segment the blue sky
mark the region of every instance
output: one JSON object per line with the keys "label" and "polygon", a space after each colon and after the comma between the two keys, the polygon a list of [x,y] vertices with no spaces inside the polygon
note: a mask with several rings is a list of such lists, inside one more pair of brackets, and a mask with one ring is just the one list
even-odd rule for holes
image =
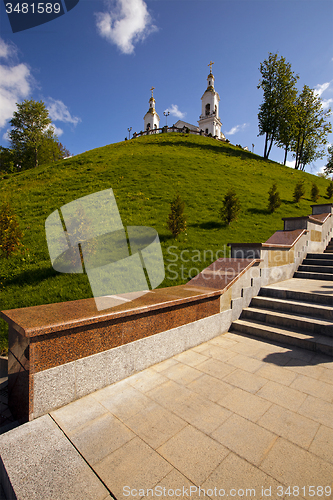
{"label": "blue sky", "polygon": [[[156,109],[164,126],[163,110],[170,109],[169,125],[180,119],[196,124],[201,112],[201,97],[206,88],[209,62],[214,61],[215,88],[220,94],[220,117],[223,124],[222,131],[232,143],[247,146],[258,154],[263,154],[264,138],[258,136],[258,108],[262,100],[262,91],[257,89],[260,76],[258,68],[269,52],[277,52],[291,63],[293,71],[300,76],[298,83],[300,90],[305,84],[318,91],[326,107],[333,105],[333,2],[329,0],[80,0],[77,6],[61,17],[43,25],[13,34],[2,1],[0,8],[0,144],[7,147],[6,135],[16,102],[31,98],[44,101],[48,107],[60,140],[74,155],[95,148],[124,140],[130,126],[133,132],[143,130],[143,116],[147,112],[151,86],[155,87]],[[283,161],[283,151],[274,147],[270,159]],[[326,162],[319,159],[307,170],[315,174]]]}

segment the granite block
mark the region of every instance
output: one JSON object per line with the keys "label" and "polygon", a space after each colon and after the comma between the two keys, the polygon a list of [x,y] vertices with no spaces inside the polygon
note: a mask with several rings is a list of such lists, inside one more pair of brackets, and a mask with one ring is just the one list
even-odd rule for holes
{"label": "granite block", "polygon": [[12,364],[17,365],[17,361],[21,365],[24,370],[29,370],[29,340],[24,337],[13,328],[14,327],[9,326],[8,337],[8,347],[9,351],[8,362],[8,373],[12,373],[18,370],[16,365],[14,369]]}
{"label": "granite block", "polygon": [[241,298],[233,299],[232,302],[232,321],[234,321],[239,318],[244,306],[244,301],[243,297],[239,297]]}
{"label": "granite block", "polygon": [[72,362],[34,374],[33,401],[33,418],[36,418],[48,412],[53,409],[63,406],[76,399],[75,382],[75,363]]}
{"label": "granite block", "polygon": [[32,388],[31,385],[32,381],[28,371],[22,369],[22,371],[19,371],[14,374],[9,374],[8,379],[8,405],[15,419],[21,421],[27,421],[32,413],[32,408],[30,402],[30,396],[32,392]]}

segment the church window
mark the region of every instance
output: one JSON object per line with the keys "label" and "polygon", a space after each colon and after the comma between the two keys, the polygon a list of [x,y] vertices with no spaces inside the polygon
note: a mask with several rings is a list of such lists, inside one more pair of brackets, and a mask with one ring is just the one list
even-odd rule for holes
{"label": "church window", "polygon": [[210,103],[206,104],[205,108],[205,112],[206,116],[210,114],[210,104],[208,104]]}
{"label": "church window", "polygon": [[217,105],[215,105],[215,114],[217,114]]}
{"label": "church window", "polygon": [[150,123],[147,123],[147,129],[148,131],[151,127]]}

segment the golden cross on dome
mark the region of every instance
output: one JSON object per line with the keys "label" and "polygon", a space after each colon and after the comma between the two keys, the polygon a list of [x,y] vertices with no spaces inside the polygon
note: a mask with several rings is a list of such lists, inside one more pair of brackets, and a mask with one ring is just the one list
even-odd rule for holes
{"label": "golden cross on dome", "polygon": [[150,89],[152,93],[152,99],[153,97],[153,90],[156,88],[153,87]]}
{"label": "golden cross on dome", "polygon": [[212,65],[215,63],[211,61],[208,65],[209,67],[210,65],[210,73],[212,73]]}

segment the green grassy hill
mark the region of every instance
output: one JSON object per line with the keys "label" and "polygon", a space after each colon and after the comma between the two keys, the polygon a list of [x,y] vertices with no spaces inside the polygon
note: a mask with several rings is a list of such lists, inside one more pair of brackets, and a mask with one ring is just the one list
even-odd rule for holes
{"label": "green grassy hill", "polygon": [[[313,180],[319,185],[321,196],[317,203],[328,203],[325,194],[328,181],[324,179],[288,168],[236,147],[206,137],[178,134],[158,134],[110,145],[87,152],[51,165],[7,176],[0,181],[0,202],[9,201],[17,216],[24,235],[25,252],[0,261],[0,280],[1,310],[6,309],[92,297],[87,275],[60,274],[52,269],[48,253],[44,228],[45,220],[50,213],[74,199],[108,188],[113,189],[124,225],[142,225],[154,227],[159,233],[164,255],[166,274],[162,287],[184,283],[216,259],[216,251],[220,258],[227,242],[263,242],[277,230],[283,228],[282,217],[305,215],[311,213],[310,191]],[[175,240],[166,228],[166,221],[170,208],[170,202],[178,192],[186,203],[187,232]],[[226,227],[221,224],[218,213],[224,195],[229,187],[234,187],[241,201],[242,211],[237,221]],[[277,183],[282,201],[281,207],[271,215],[267,210],[268,191],[273,182]],[[306,182],[306,194],[297,207],[293,201],[293,192],[296,182],[303,177]],[[0,348],[6,348],[6,324],[0,319]]]}

